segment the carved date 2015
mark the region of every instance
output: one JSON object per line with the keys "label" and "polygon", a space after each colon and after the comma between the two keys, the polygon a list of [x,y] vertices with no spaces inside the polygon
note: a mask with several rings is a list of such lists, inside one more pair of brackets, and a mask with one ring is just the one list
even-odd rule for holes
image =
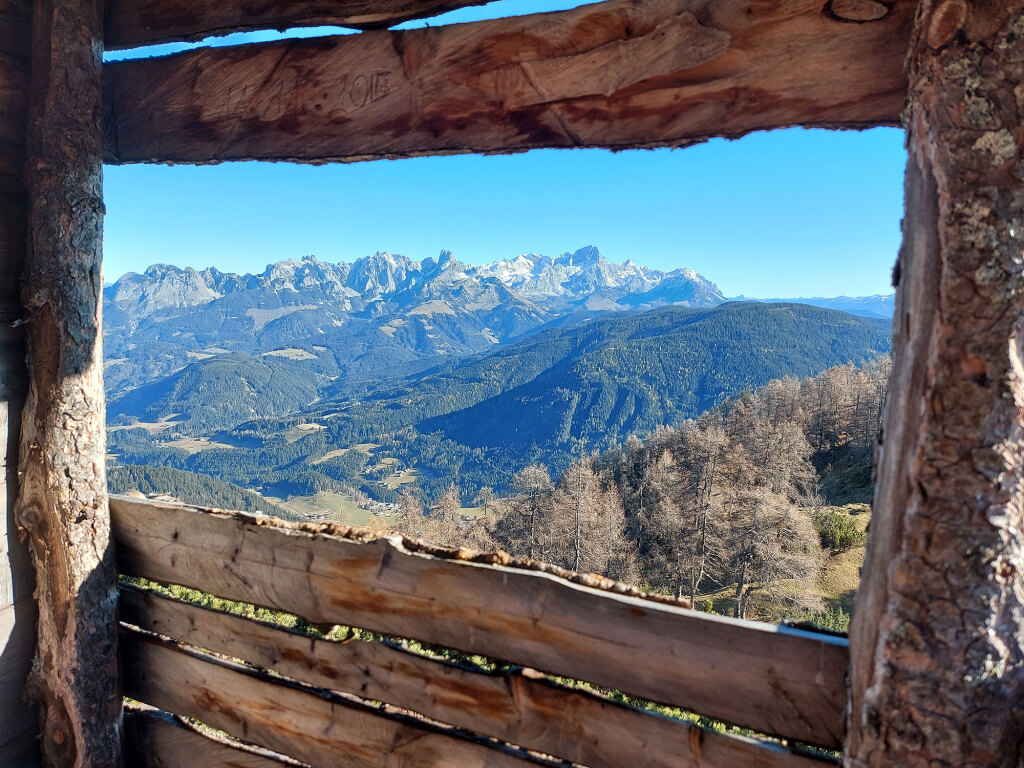
{"label": "carved date 2015", "polygon": [[351,76],[343,75],[334,86],[325,87],[309,95],[310,89],[308,82],[298,74],[290,81],[279,81],[263,87],[241,85],[228,88],[222,103],[221,113],[263,120],[275,120],[293,114],[307,115],[311,114],[328,115],[335,113],[345,114],[360,110],[385,98],[391,93],[391,70],[382,70],[375,72]]}
{"label": "carved date 2015", "polygon": [[328,114],[335,112],[345,113],[363,108],[380,101],[387,97],[391,91],[389,79],[392,73],[388,69],[367,74],[343,75],[333,88],[323,90],[311,99],[304,100],[297,108],[301,114],[315,113]]}
{"label": "carved date 2015", "polygon": [[326,115],[337,112],[343,114],[362,109],[385,99],[392,91],[390,69],[363,74],[342,76],[333,87],[325,87],[309,97],[310,86],[298,73],[290,83],[280,81],[272,86],[259,88],[247,85],[231,87],[227,92],[223,105],[223,113],[238,114],[263,120],[274,120],[289,114],[319,114]]}

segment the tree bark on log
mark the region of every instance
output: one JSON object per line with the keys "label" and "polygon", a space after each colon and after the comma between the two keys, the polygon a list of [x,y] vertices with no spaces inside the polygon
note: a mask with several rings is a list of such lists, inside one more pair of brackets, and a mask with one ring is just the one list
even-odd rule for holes
{"label": "tree bark on log", "polygon": [[105,441],[99,301],[101,286],[102,176],[101,87],[103,14],[98,0],[37,0],[34,13],[26,179],[29,195],[28,255],[23,302],[27,315],[30,384],[23,420],[20,457],[21,487],[15,517],[27,537],[36,570],[39,613],[37,659],[30,688],[40,707],[43,763],[48,766],[118,766],[121,762],[116,642],[116,575],[112,556],[105,476]]}
{"label": "tree bark on log", "polygon": [[898,289],[894,329],[894,363],[889,404],[879,448],[878,481],[869,547],[852,630],[851,706],[845,766],[1020,766],[1024,757],[1024,486],[1024,257],[1024,164],[1020,159],[1024,135],[1024,4],[1018,0],[923,0],[919,8],[909,63],[907,206],[904,243],[893,277]]}

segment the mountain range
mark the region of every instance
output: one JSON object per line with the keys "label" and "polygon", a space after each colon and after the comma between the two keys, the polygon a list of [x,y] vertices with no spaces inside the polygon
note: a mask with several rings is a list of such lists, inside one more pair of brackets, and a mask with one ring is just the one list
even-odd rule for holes
{"label": "mountain range", "polygon": [[466,266],[445,251],[436,259],[417,261],[389,253],[377,253],[351,263],[328,264],[311,257],[272,264],[260,275],[243,275],[154,264],[142,274],[129,273],[104,290],[104,334],[107,388],[111,398],[194,364],[224,355],[320,357],[313,374],[320,386],[333,377],[353,378],[413,370],[420,361],[479,352],[518,338],[558,318],[581,312],[680,304],[686,306],[713,306],[725,300],[714,284],[689,269],[664,273],[630,263],[612,264],[590,247],[554,259],[534,254],[483,266]]}
{"label": "mountain range", "polygon": [[[728,300],[712,281],[690,269],[662,271],[632,263],[609,262],[593,245],[553,257],[530,253],[484,265],[464,265],[449,252],[419,261],[382,251],[350,263],[326,263],[311,256],[271,264],[258,276],[153,264],[143,274],[129,273],[104,289],[105,377],[111,406],[107,415],[116,423],[144,416],[172,390],[194,390],[213,381],[238,382],[243,396],[205,421],[207,426],[296,411],[321,396],[342,394],[347,387],[383,377],[404,376],[434,367],[441,360],[485,352],[549,327],[572,325],[604,312],[675,306],[702,308],[717,306]],[[814,299],[807,302],[826,307],[841,301],[844,309],[868,316],[885,316],[887,296],[862,299]]]}

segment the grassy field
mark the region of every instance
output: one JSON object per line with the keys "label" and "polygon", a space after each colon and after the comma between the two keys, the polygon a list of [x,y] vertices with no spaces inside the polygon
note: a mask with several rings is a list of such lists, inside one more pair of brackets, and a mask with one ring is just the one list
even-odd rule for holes
{"label": "grassy field", "polygon": [[149,434],[154,435],[170,430],[179,422],[173,420],[181,414],[171,414],[162,418],[155,422],[135,422],[128,425],[112,426],[107,428],[108,433],[123,430],[140,428],[146,430]]}
{"label": "grassy field", "polygon": [[325,462],[333,458],[339,457],[346,454],[352,449],[345,448],[343,449],[337,449],[330,451],[308,463],[312,466]]}
{"label": "grassy field", "polygon": [[[860,581],[860,571],[867,549],[862,545],[853,547],[841,552],[825,551],[825,560],[813,589],[828,611],[840,610],[848,616],[852,613],[856,591]],[[870,505],[862,503],[854,503],[838,507],[822,508],[834,513],[850,515],[862,531],[866,530],[871,516]],[[698,604],[704,599],[712,600],[713,612],[723,615],[732,615],[734,601],[735,585],[731,585],[713,594],[698,599]],[[779,616],[747,615],[755,620],[777,621]],[[794,584],[793,589],[799,588]]]}
{"label": "grassy field", "polygon": [[356,525],[364,526],[368,525],[372,517],[369,510],[361,508],[348,495],[332,492],[323,492],[310,496],[304,496],[292,497],[284,501],[274,502],[293,512],[304,515],[318,515],[327,514],[331,520]]}
{"label": "grassy field", "polygon": [[403,471],[398,475],[391,474],[382,481],[392,490],[398,489],[402,485],[414,483],[418,475],[420,474],[418,470],[414,468],[410,468]]}
{"label": "grassy field", "polygon": [[314,423],[302,423],[290,428],[282,433],[287,443],[293,443],[317,431],[324,429],[322,425]]}
{"label": "grassy field", "polygon": [[260,356],[269,356],[280,357],[292,360],[316,360],[316,356],[307,351],[295,348],[286,348],[265,352]]}
{"label": "grassy field", "polygon": [[[840,608],[847,613],[852,613],[855,594],[860,578],[859,572],[865,558],[865,546],[858,546],[839,553],[828,553],[826,562],[819,575],[817,586],[818,593],[828,607]],[[862,531],[866,530],[871,517],[870,505],[860,503],[830,508],[834,512],[844,512],[851,515]]]}
{"label": "grassy field", "polygon": [[191,455],[206,450],[221,448],[228,449],[233,447],[225,443],[216,442],[204,437],[196,438],[187,438],[183,437],[163,442],[165,447],[183,450]]}
{"label": "grassy field", "polygon": [[[267,500],[298,514],[315,516],[327,514],[329,520],[354,525],[365,526],[388,527],[389,516],[375,516],[367,509],[360,507],[347,495],[334,492],[322,492],[309,496],[293,496],[285,500],[268,496]],[[462,507],[459,512],[464,516],[474,518],[482,516],[485,511],[483,507]]]}

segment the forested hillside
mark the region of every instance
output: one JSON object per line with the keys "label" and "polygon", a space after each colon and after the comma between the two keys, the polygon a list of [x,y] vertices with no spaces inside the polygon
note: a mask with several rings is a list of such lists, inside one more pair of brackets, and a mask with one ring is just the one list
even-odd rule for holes
{"label": "forested hillside", "polygon": [[[570,343],[568,352],[529,381],[469,407],[417,423],[420,433],[440,432],[453,441],[473,447],[548,445],[578,438],[591,446],[609,445],[632,433],[641,433],[697,415],[732,394],[787,374],[802,378],[842,361],[859,362],[889,349],[888,324],[800,305],[725,304],[713,310],[666,309],[594,321],[557,337]],[[546,335],[533,343],[527,342],[492,358],[511,358],[534,370],[528,357],[549,342]]]}
{"label": "forested hillside", "polygon": [[863,542],[863,525],[828,505],[870,499],[872,451],[881,420],[890,367],[886,357],[859,366],[841,365],[803,381],[788,376],[732,398],[676,427],[660,427],[643,439],[634,436],[608,451],[581,456],[554,477],[545,464],[532,464],[514,475],[512,496],[501,506],[491,503],[492,513],[473,521],[458,515],[459,495],[454,487],[425,509],[410,492],[403,495],[399,516],[388,524],[404,532],[454,546],[494,547],[577,570],[592,571],[689,598],[697,605],[727,603],[734,616],[815,616],[830,608],[833,624],[849,602],[834,598],[827,607],[813,588],[828,549],[837,551]]}
{"label": "forested hillside", "polygon": [[[221,432],[188,432],[172,411],[167,419],[110,431],[110,450],[122,463],[162,465],[204,474],[283,498],[354,487],[381,501],[395,502],[400,484],[412,483],[430,499],[437,499],[452,482],[467,501],[487,486],[503,493],[512,486],[515,473],[532,463],[543,462],[560,473],[580,450],[608,449],[632,434],[647,434],[664,425],[678,425],[732,396],[787,374],[807,376],[846,362],[862,363],[889,349],[889,323],[801,305],[732,303],[715,309],[665,308],[646,312],[604,313],[577,325],[549,329],[490,353],[452,361],[430,372],[366,387],[340,398],[322,399],[286,418],[253,420]],[[235,413],[258,391],[276,392],[275,386],[256,384],[274,368],[261,362],[251,373],[254,384],[236,392],[197,382],[181,393],[206,402],[206,407]]]}
{"label": "forested hillside", "polygon": [[144,494],[158,494],[170,496],[188,504],[272,515],[284,519],[300,519],[298,516],[250,491],[208,476],[166,467],[129,465],[112,467],[108,473],[108,485],[111,493],[125,493],[131,491],[138,491]]}

